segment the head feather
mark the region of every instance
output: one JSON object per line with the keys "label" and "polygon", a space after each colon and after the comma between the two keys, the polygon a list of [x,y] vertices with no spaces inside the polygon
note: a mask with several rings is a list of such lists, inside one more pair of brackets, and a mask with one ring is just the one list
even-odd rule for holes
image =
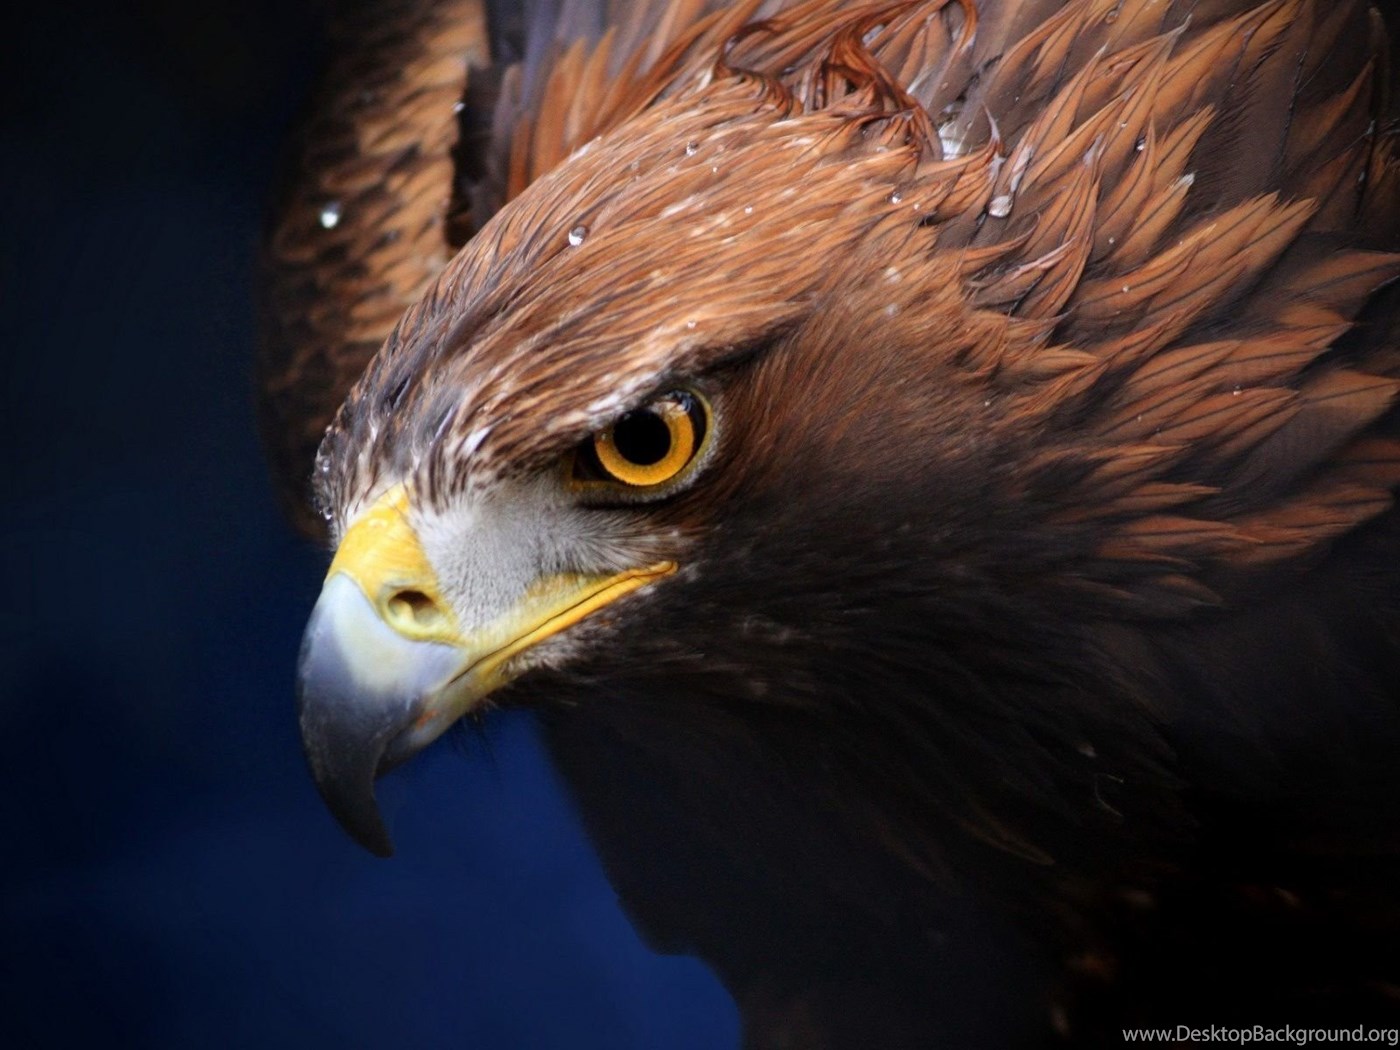
{"label": "head feather", "polygon": [[[1400,391],[1394,349],[1355,328],[1365,304],[1400,272],[1393,192],[1397,170],[1372,56],[1383,43],[1364,3],[1199,4],[1193,15],[1149,0],[1075,0],[1048,18],[1032,6],[913,1],[865,8],[811,0],[790,6],[742,4],[666,28],[669,42],[620,62],[615,36],[566,52],[539,87],[540,118],[517,132],[507,208],[483,227],[406,317],[351,396],[325,444],[328,503],[343,508],[382,478],[411,476],[425,499],[443,501],[511,473],[533,470],[665,385],[753,353],[790,352],[797,339],[833,349],[815,367],[887,367],[910,383],[959,384],[972,404],[996,405],[966,427],[1004,441],[1020,490],[1037,489],[1036,477],[1069,479],[1042,510],[1045,521],[1089,531],[1083,585],[1173,612],[1229,586],[1230,574],[1314,551],[1390,506],[1400,445],[1374,432]],[[1314,35],[1368,41],[1342,69],[1322,66],[1309,42]],[[564,105],[569,84],[600,105]]]}

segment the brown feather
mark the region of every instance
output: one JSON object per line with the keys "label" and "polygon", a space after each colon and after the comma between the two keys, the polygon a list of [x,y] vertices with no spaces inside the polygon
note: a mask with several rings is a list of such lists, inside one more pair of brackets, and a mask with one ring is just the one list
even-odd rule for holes
{"label": "brown feather", "polygon": [[314,451],[344,395],[409,305],[421,297],[449,260],[445,231],[452,181],[451,151],[458,132],[454,107],[464,95],[467,66],[487,64],[484,4],[479,0],[398,0],[345,17],[333,30],[341,46],[314,107],[288,195],[280,207],[264,253],[263,337],[258,365],[261,431],[289,513],[307,535],[322,534],[325,523],[312,513],[308,499]]}

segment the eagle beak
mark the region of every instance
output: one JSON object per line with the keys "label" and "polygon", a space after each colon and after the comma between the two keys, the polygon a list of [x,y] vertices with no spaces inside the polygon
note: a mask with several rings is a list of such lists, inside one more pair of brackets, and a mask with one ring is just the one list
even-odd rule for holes
{"label": "eagle beak", "polygon": [[463,715],[512,678],[512,658],[648,582],[675,571],[671,562],[611,575],[559,574],[539,579],[502,614],[478,630],[462,631],[409,520],[405,490],[398,486],[377,501],[345,532],[306,628],[299,661],[298,713],[305,753],[319,791],[334,816],[353,838],[379,857],[394,851],[375,799],[375,778],[423,749]]}
{"label": "eagle beak", "polygon": [[299,666],[298,714],[305,752],[320,793],[335,817],[350,835],[376,855],[389,856],[393,849],[375,800],[374,781],[378,774],[417,750],[409,741],[424,734],[417,724],[426,710],[426,700],[450,682],[462,662],[462,653],[453,645],[407,638],[388,625],[350,575],[338,573],[328,578],[305,631]]}

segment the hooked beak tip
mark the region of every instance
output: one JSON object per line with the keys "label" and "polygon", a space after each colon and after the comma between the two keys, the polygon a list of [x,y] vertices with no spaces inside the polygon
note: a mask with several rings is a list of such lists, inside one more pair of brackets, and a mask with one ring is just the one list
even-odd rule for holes
{"label": "hooked beak tip", "polygon": [[377,856],[387,857],[393,854],[393,845],[379,809],[375,793],[375,780],[380,771],[384,745],[372,737],[355,746],[333,724],[317,716],[317,708],[302,701],[301,726],[304,752],[319,794],[335,819],[356,842]]}
{"label": "hooked beak tip", "polygon": [[378,857],[387,858],[394,853],[393,843],[378,806],[373,784],[373,773],[362,783],[341,778],[325,778],[317,774],[313,763],[313,773],[322,799],[343,830],[358,844]]}
{"label": "hooked beak tip", "polygon": [[370,792],[362,806],[357,807],[352,811],[330,807],[341,826],[360,846],[379,858],[390,858],[394,853],[393,842],[380,814],[372,792]]}

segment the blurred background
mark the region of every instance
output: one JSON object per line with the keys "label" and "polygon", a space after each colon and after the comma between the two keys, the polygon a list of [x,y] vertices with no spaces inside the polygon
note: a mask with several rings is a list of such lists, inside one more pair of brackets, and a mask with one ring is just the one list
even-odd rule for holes
{"label": "blurred background", "polygon": [[715,978],[696,960],[652,954],[620,911],[526,716],[511,715],[442,743],[382,785],[399,855],[380,862],[352,845],[326,815],[302,763],[293,712],[292,673],[301,627],[319,586],[327,556],[294,536],[277,515],[255,437],[250,380],[255,332],[251,275],[261,221],[277,178],[283,142],[322,61],[324,10],[309,0],[137,0],[119,5],[82,2],[30,6],[0,34],[0,354],[5,493],[0,551],[9,592],[0,639],[0,816],[5,834],[0,893],[0,1047],[729,1047],[738,1041],[737,1013]]}

